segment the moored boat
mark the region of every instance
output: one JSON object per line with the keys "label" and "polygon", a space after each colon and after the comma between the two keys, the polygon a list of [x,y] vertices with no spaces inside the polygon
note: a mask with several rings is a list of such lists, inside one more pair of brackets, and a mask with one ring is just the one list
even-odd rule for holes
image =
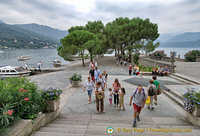
{"label": "moored boat", "polygon": [[61,61],[58,59],[57,59],[53,61],[53,65],[56,67],[62,66],[61,65]]}
{"label": "moored boat", "polygon": [[30,58],[30,56],[19,56],[18,59],[18,61],[29,60]]}
{"label": "moored boat", "polygon": [[11,77],[17,77],[24,76],[22,77],[29,76],[31,72],[32,71],[27,70],[22,67],[18,67],[6,66],[0,66],[0,77],[4,78]]}

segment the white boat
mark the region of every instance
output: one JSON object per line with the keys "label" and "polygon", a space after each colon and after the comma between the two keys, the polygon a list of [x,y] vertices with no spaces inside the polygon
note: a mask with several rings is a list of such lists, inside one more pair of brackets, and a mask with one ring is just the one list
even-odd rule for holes
{"label": "white boat", "polygon": [[62,66],[61,65],[61,61],[58,59],[57,59],[53,61],[53,65],[56,67]]}
{"label": "white boat", "polygon": [[18,59],[18,61],[29,60],[30,58],[30,56],[19,56]]}
{"label": "white boat", "polygon": [[0,77],[4,78],[9,77],[17,77],[24,76],[22,77],[29,76],[31,72],[32,71],[27,70],[22,67],[18,67],[6,66],[0,66]]}
{"label": "white boat", "polygon": [[5,51],[1,51],[0,49],[0,53],[3,53]]}

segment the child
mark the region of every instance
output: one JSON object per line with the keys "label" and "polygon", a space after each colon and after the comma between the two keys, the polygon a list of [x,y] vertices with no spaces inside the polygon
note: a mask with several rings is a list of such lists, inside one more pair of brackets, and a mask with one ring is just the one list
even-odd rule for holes
{"label": "child", "polygon": [[149,80],[149,84],[150,83],[147,88],[147,93],[150,98],[150,106],[148,106],[148,110],[149,109],[153,110],[154,109],[153,105],[153,101],[155,94],[156,96],[156,90],[157,92],[156,87],[154,84],[154,81],[153,80]]}
{"label": "child", "polygon": [[133,100],[134,116],[133,128],[134,127],[136,127],[136,118],[137,116],[137,120],[140,121],[139,115],[140,115],[141,110],[144,106],[146,102],[147,96],[145,93],[145,92],[141,85],[138,85],[137,89],[134,91],[130,99],[129,105],[131,106],[132,100]]}
{"label": "child", "polygon": [[113,96],[112,88],[109,88],[108,97],[109,95],[109,102],[111,106],[112,104],[112,94]]}
{"label": "child", "polygon": [[121,105],[123,108],[123,112],[125,109],[124,102],[125,88],[121,88],[121,92],[119,94],[120,98],[119,102],[119,106],[118,110],[121,110]]}

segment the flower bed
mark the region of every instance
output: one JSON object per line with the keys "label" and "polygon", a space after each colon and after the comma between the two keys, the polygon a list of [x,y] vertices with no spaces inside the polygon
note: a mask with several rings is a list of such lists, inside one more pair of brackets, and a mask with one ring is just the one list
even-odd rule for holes
{"label": "flower bed", "polygon": [[[194,109],[196,114],[196,110],[200,109],[200,92],[196,92],[194,88],[192,89],[188,89],[186,93],[183,95],[184,99],[184,107],[187,112],[192,113],[194,112]],[[194,116],[198,116],[200,115],[196,115]]]}
{"label": "flower bed", "polygon": [[0,80],[0,131],[4,130],[9,126],[16,120],[21,119],[30,119],[32,120],[36,118],[38,113],[44,110],[45,108],[45,101],[42,97],[41,94],[36,85],[25,78],[9,78],[4,80]]}
{"label": "flower bed", "polygon": [[81,86],[82,76],[79,74],[75,74],[77,73],[73,74],[70,78],[70,82],[72,85],[72,87],[77,87]]}

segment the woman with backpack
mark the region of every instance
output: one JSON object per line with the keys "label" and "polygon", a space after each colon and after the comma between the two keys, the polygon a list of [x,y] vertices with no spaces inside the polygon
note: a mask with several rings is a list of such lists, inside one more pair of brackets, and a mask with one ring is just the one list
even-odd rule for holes
{"label": "woman with backpack", "polygon": [[154,109],[153,104],[154,97],[156,94],[157,90],[156,89],[156,85],[155,87],[154,82],[155,81],[151,80],[148,82],[150,83],[147,88],[147,93],[150,98],[150,106],[148,106],[148,110],[149,109],[153,110]]}
{"label": "woman with backpack", "polygon": [[118,107],[119,101],[119,90],[121,89],[121,85],[118,80],[117,78],[116,78],[113,84],[113,88],[114,98],[114,106],[115,108],[117,104]]}

